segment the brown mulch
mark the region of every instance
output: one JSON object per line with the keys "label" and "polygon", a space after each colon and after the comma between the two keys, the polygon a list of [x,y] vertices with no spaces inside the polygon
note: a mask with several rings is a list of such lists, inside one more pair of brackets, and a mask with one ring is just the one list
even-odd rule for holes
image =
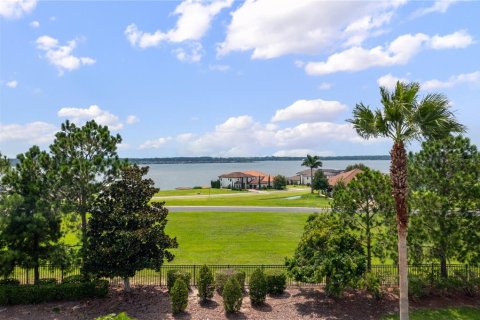
{"label": "brown mulch", "polygon": [[[363,291],[347,292],[342,299],[331,299],[326,297],[322,289],[318,288],[289,288],[283,295],[267,298],[265,305],[258,307],[252,307],[248,295],[244,296],[242,307],[239,313],[229,315],[225,314],[221,297],[216,294],[211,302],[202,306],[198,301],[196,290],[190,291],[188,307],[185,313],[173,316],[171,310],[170,300],[165,288],[146,286],[134,287],[131,293],[124,293],[120,287],[112,288],[107,298],[69,302],[55,302],[36,305],[0,306],[0,319],[18,320],[61,319],[94,319],[99,316],[125,311],[128,315],[138,319],[269,319],[379,319],[382,315],[398,312],[398,303],[397,296],[391,292],[382,299],[378,301]],[[432,297],[411,303],[411,308],[426,307],[432,308],[454,306],[467,306],[480,307],[480,299],[459,295],[451,297]]]}

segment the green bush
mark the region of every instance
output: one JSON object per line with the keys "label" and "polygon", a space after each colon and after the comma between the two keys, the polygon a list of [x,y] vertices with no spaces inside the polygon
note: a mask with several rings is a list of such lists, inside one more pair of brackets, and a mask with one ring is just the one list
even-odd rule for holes
{"label": "green bush", "polygon": [[250,279],[249,288],[249,294],[252,305],[260,305],[264,303],[266,298],[267,291],[267,287],[266,280],[264,272],[260,269],[256,269],[252,274]]}
{"label": "green bush", "polygon": [[184,271],[178,270],[169,270],[167,273],[167,286],[169,293],[173,287],[176,280],[178,279],[182,279],[185,283],[186,284],[188,289],[190,289],[190,281],[191,277],[190,273]]}
{"label": "green bush", "polygon": [[174,314],[176,314],[184,311],[186,308],[188,304],[188,289],[187,285],[182,278],[177,278],[172,288],[170,293],[172,304],[172,310]]}
{"label": "green bush", "polygon": [[117,315],[113,314],[111,314],[96,318],[95,320],[133,320],[135,319],[130,317],[124,312],[121,313]]}
{"label": "green bush", "polygon": [[381,285],[381,278],[377,275],[370,272],[367,272],[364,277],[363,280],[362,284],[366,291],[372,295],[377,300],[382,298],[383,294],[382,288]]}
{"label": "green bush", "polygon": [[41,278],[43,279],[39,279],[39,281],[35,284],[40,285],[44,285],[57,284],[58,282],[56,278]]}
{"label": "green bush", "polygon": [[20,281],[16,279],[12,278],[7,278],[5,279],[1,279],[0,281],[0,285],[19,285],[20,283]]}
{"label": "green bush", "polygon": [[268,270],[265,272],[267,291],[267,293],[273,295],[278,295],[283,293],[286,288],[286,277],[285,273],[279,270]]}
{"label": "green bush", "polygon": [[242,300],[243,296],[242,289],[238,281],[234,277],[230,277],[226,282],[223,291],[223,302],[226,313],[230,313],[235,312],[240,310],[242,304]]}
{"label": "green bush", "polygon": [[243,292],[244,291],[245,283],[245,279],[246,277],[245,272],[232,269],[224,269],[226,270],[221,270],[216,272],[215,277],[215,285],[217,292],[221,295],[223,294],[223,290],[226,283],[228,279],[232,278],[232,277],[236,279],[239,284],[242,291]]}
{"label": "green bush", "polygon": [[62,283],[81,283],[86,281],[84,277],[85,276],[79,275],[73,275],[69,276],[63,278]]}
{"label": "green bush", "polygon": [[430,294],[429,288],[428,281],[421,277],[414,275],[409,275],[408,293],[410,298],[414,300],[422,298]]}
{"label": "green bush", "polygon": [[76,300],[86,298],[105,297],[108,293],[108,286],[109,284],[107,280],[97,280],[83,283],[50,284],[40,285],[4,285],[0,286],[0,305],[27,304],[47,302],[51,301],[70,300]]}
{"label": "green bush", "polygon": [[198,286],[198,296],[200,297],[201,301],[205,301],[213,297],[215,287],[214,282],[213,274],[211,270],[205,265],[203,265],[200,269],[199,275]]}

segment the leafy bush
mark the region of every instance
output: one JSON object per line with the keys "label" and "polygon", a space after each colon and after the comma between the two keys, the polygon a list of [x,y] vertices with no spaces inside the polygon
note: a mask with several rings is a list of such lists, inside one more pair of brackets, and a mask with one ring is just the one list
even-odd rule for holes
{"label": "leafy bush", "polygon": [[285,176],[281,175],[278,175],[273,178],[273,188],[277,190],[282,190],[286,188],[287,183],[287,179]]}
{"label": "leafy bush", "polygon": [[190,281],[191,277],[190,273],[184,271],[178,270],[169,270],[167,273],[167,286],[169,293],[173,287],[176,280],[178,279],[182,279],[185,283],[186,284],[188,289],[190,289]]}
{"label": "leafy bush", "polygon": [[0,281],[0,285],[19,285],[20,283],[20,281],[16,279],[12,278],[7,278],[5,279],[1,279]]}
{"label": "leafy bush", "polygon": [[201,301],[205,301],[213,297],[215,287],[214,282],[213,274],[211,270],[205,265],[203,265],[200,269],[199,275],[198,286],[198,296],[200,297]]}
{"label": "leafy bush", "polygon": [[408,294],[410,298],[414,300],[422,298],[428,295],[429,294],[429,290],[428,281],[421,277],[414,275],[409,275]]}
{"label": "leafy bush", "polygon": [[266,279],[267,293],[273,295],[278,295],[283,293],[286,288],[286,276],[284,272],[279,270],[267,270],[265,274]]}
{"label": "leafy bush", "polygon": [[107,280],[98,280],[81,283],[50,284],[40,285],[4,285],[0,286],[0,305],[41,303],[44,302],[66,300],[76,300],[86,298],[105,297],[108,293],[108,286],[109,284]]}
{"label": "leafy bush", "polygon": [[211,183],[211,188],[213,188],[220,189],[221,187],[220,180],[212,180]]}
{"label": "leafy bush", "polygon": [[363,286],[366,290],[369,293],[377,300],[382,298],[383,294],[382,288],[381,285],[381,278],[377,275],[374,274],[370,272],[367,272],[364,277],[363,280]]}
{"label": "leafy bush", "polygon": [[250,279],[249,290],[249,294],[252,305],[260,305],[264,303],[266,298],[267,290],[267,286],[266,282],[265,275],[261,269],[256,269],[252,274]]}
{"label": "leafy bush", "polygon": [[63,278],[62,283],[81,283],[86,281],[86,279],[81,275],[72,275],[70,276],[64,277],[64,280]]}
{"label": "leafy bush", "polygon": [[235,312],[240,310],[242,303],[243,296],[242,289],[239,283],[235,277],[230,277],[226,282],[223,291],[223,302],[226,313],[230,313]]}
{"label": "leafy bush", "polygon": [[232,278],[232,277],[236,279],[239,284],[242,291],[244,291],[245,283],[245,279],[246,277],[245,272],[232,269],[224,269],[226,270],[221,270],[216,272],[215,277],[215,285],[217,292],[221,295],[223,294],[223,290],[226,283],[228,279]]}
{"label": "leafy bush", "polygon": [[35,284],[40,285],[44,285],[57,284],[57,282],[58,282],[56,278],[41,278],[43,279],[39,279],[39,281]]}
{"label": "leafy bush", "polygon": [[202,189],[202,186],[195,186],[191,189]]}
{"label": "leafy bush", "polygon": [[172,310],[174,314],[176,314],[184,311],[186,308],[188,304],[188,287],[187,285],[182,278],[177,278],[172,288],[170,293],[172,304]]}
{"label": "leafy bush", "polygon": [[133,320],[135,319],[130,317],[124,312],[121,313],[117,315],[113,314],[111,314],[96,318],[95,320]]}

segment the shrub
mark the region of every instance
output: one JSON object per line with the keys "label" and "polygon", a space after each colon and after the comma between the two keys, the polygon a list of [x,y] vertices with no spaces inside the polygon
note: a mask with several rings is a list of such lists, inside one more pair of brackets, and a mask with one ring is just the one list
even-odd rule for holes
{"label": "shrub", "polygon": [[242,289],[238,281],[234,277],[230,277],[226,282],[223,291],[223,302],[226,313],[230,313],[235,312],[240,310],[242,303]]}
{"label": "shrub", "polygon": [[245,272],[232,269],[224,269],[226,270],[221,270],[216,272],[215,277],[215,286],[219,294],[222,295],[224,287],[228,279],[232,278],[232,277],[236,279],[239,284],[242,291],[244,291],[245,283],[245,276],[246,278]]}
{"label": "shrub", "polygon": [[205,301],[213,297],[214,289],[215,289],[214,282],[213,274],[211,270],[205,265],[203,265],[200,269],[199,275],[198,286],[198,296],[200,297],[201,301]]}
{"label": "shrub", "polygon": [[429,294],[429,290],[427,281],[421,277],[414,275],[409,275],[408,293],[410,298],[414,300],[419,299],[428,295]]}
{"label": "shrub", "polygon": [[381,278],[377,275],[374,274],[370,272],[367,272],[364,277],[363,280],[363,286],[366,290],[369,293],[377,300],[382,298],[383,294],[383,292],[381,286]]}
{"label": "shrub", "polygon": [[189,287],[191,277],[190,273],[184,271],[178,270],[169,270],[167,273],[167,287],[169,292],[170,292],[174,285],[175,281],[179,278],[183,280],[187,286],[188,289],[190,289],[190,285]]}
{"label": "shrub", "polygon": [[44,285],[57,284],[57,282],[58,282],[56,278],[41,278],[43,279],[39,279],[39,281],[35,284],[40,285]]}
{"label": "shrub", "polygon": [[261,269],[256,269],[252,274],[250,279],[249,290],[249,294],[252,305],[260,305],[264,303],[266,298],[267,290],[267,286],[266,282],[265,275]]}
{"label": "shrub", "polygon": [[267,270],[265,274],[266,279],[267,293],[273,295],[278,295],[283,293],[286,288],[286,277],[285,273],[279,270]]}
{"label": "shrub", "polygon": [[176,314],[184,311],[186,308],[188,304],[188,290],[189,290],[187,285],[182,278],[177,278],[175,281],[170,293],[171,297],[172,305],[172,310],[174,314]]}
{"label": "shrub", "polygon": [[108,293],[108,286],[109,284],[107,280],[98,280],[81,283],[50,284],[40,285],[4,285],[0,286],[0,305],[19,304],[27,304],[47,302],[51,301],[70,300],[76,300],[86,298],[105,297]]}
{"label": "shrub", "polygon": [[133,320],[135,319],[130,317],[124,312],[121,313],[117,315],[113,314],[111,314],[96,318],[95,320]]}
{"label": "shrub", "polygon": [[12,278],[7,278],[5,279],[1,279],[0,281],[0,285],[19,285],[20,283],[20,281],[16,279]]}
{"label": "shrub", "polygon": [[63,278],[62,283],[81,283],[86,281],[86,279],[81,275],[72,275],[70,276],[64,277],[64,280]]}

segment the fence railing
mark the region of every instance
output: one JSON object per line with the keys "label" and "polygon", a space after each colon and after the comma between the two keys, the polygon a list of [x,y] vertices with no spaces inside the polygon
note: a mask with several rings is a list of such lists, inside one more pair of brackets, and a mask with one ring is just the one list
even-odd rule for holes
{"label": "fence railing", "polygon": [[[166,286],[167,280],[167,271],[176,269],[191,273],[191,280],[190,285],[196,286],[198,279],[201,265],[164,265],[157,271],[150,269],[145,269],[137,272],[135,276],[129,280],[132,285],[145,285]],[[246,283],[248,283],[251,275],[255,269],[259,268],[265,271],[270,270],[278,270],[286,272],[286,267],[283,265],[208,265],[214,274],[218,271],[228,269],[234,269],[244,271],[246,275]],[[384,285],[396,285],[398,282],[398,267],[395,265],[373,265],[371,272],[379,277]],[[480,266],[475,266],[459,264],[446,265],[449,277],[458,277],[461,279],[468,279],[472,277],[480,278]],[[421,276],[426,279],[436,279],[440,278],[440,265],[436,264],[424,264],[420,265],[409,265],[409,275]],[[67,276],[80,274],[80,268],[75,268],[67,271],[61,268],[49,265],[40,266],[40,278],[55,278],[60,282]],[[23,284],[32,284],[34,279],[33,276],[33,269],[29,269],[20,267],[16,267],[10,277],[17,279]],[[287,286],[316,286],[324,284],[324,280],[316,284],[298,282],[291,278],[287,277]],[[109,280],[112,285],[118,285],[123,283],[123,279],[116,277]]]}

